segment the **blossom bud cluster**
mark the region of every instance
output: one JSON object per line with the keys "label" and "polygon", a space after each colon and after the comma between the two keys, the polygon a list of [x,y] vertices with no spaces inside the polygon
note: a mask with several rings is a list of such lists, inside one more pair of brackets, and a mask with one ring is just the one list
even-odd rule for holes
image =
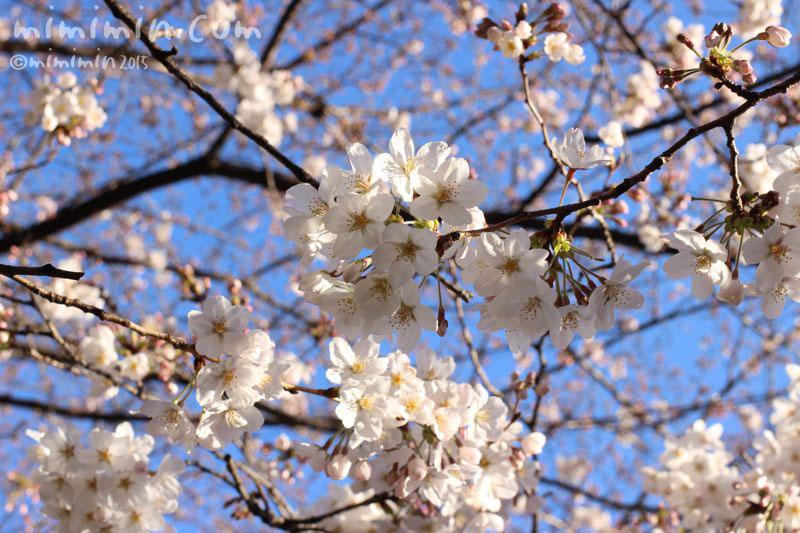
{"label": "blossom bud cluster", "polygon": [[296,130],[297,118],[293,113],[278,114],[278,107],[290,104],[303,86],[303,79],[285,70],[265,70],[257,55],[245,41],[237,41],[233,47],[233,66],[226,64],[218,67],[214,79],[222,81],[223,87],[236,93],[239,98],[239,103],[236,110],[236,118],[251,130],[261,135],[274,145],[280,145],[285,131]]}
{"label": "blossom bud cluster", "polygon": [[528,53],[525,59],[536,59],[543,54],[539,51],[527,52],[540,41],[541,35],[548,33],[544,40],[543,51],[551,61],[558,62],[564,60],[571,64],[576,65],[585,62],[585,56],[583,48],[578,44],[570,42],[570,37],[566,32],[569,25],[563,21],[567,14],[566,7],[558,3],[552,3],[532,23],[527,20],[527,7],[524,3],[516,15],[516,26],[505,20],[498,23],[485,17],[476,30],[476,36],[489,40],[506,58],[517,59]]}
{"label": "blossom bud cluster", "polygon": [[[703,231],[681,230],[668,237],[669,246],[679,251],[665,262],[664,268],[667,275],[673,279],[692,278],[692,294],[700,300],[712,295],[714,285],[720,285],[719,298],[737,306],[746,294],[760,297],[762,310],[767,319],[777,318],[783,311],[786,299],[800,301],[800,200],[800,135],[792,145],[777,145],[768,150],[765,161],[776,176],[770,186],[774,190],[761,195],[747,193],[742,198],[748,212],[732,213],[720,225],[707,223],[696,229]],[[739,281],[739,264],[757,265],[754,282],[746,284]],[[732,255],[726,247],[710,237],[716,230],[715,226],[723,229],[722,243],[734,242],[737,255]],[[729,269],[729,263],[735,264],[733,272]],[[741,247],[736,241],[742,240]]]}
{"label": "blossom bud cluster", "polygon": [[[415,366],[406,353],[396,351],[382,358],[378,344],[368,336],[351,345],[342,338],[334,338],[329,345],[331,365],[325,375],[339,387],[336,412],[345,429],[321,446],[299,443],[294,450],[314,468],[335,480],[351,477],[351,494],[357,500],[383,491],[412,504],[394,509],[409,531],[468,522],[468,530],[481,531],[490,530],[503,531],[508,519],[508,504],[513,498],[521,508],[539,505],[536,493],[540,467],[533,456],[540,454],[546,439],[541,433],[522,434],[522,425],[509,419],[507,406],[500,397],[490,395],[483,386],[458,383],[450,378],[456,366],[452,357],[441,358],[428,350],[417,350]],[[356,531],[391,517],[380,511],[368,509],[357,515],[348,517],[348,526]]]}
{"label": "blossom bud cluster", "polygon": [[33,103],[34,111],[28,115],[31,122],[39,122],[43,130],[55,133],[60,143],[68,146],[73,138],[84,138],[88,132],[101,128],[108,117],[94,96],[101,91],[96,80],[90,80],[86,85],[80,86],[74,73],[68,71],[60,74],[54,83],[47,75],[38,83],[33,94]]}
{"label": "blossom bud cluster", "polygon": [[149,456],[154,446],[154,439],[149,435],[136,437],[130,423],[124,421],[112,432],[97,427],[88,434],[88,446],[81,443],[81,432],[72,426],[59,426],[44,432],[29,430],[25,433],[37,442],[28,449],[28,456],[39,465],[35,478],[46,514],[59,522],[59,531],[73,532],[114,530],[136,532],[165,530],[166,525],[163,515],[176,512],[181,489],[177,477],[184,469],[184,462],[169,454],[164,457],[156,471],[151,472]]}
{"label": "blossom bud cluster", "polygon": [[[704,420],[697,420],[681,437],[668,437],[665,443],[665,450],[660,457],[661,469],[646,467],[642,469],[646,489],[662,496],[673,513],[677,513],[680,528],[694,530],[766,531],[771,530],[793,531],[800,527],[800,471],[797,460],[800,423],[800,365],[787,365],[786,370],[791,382],[788,397],[774,400],[769,421],[774,426],[774,430],[765,430],[752,443],[753,453],[747,461],[748,469],[740,467],[733,454],[727,450],[721,439],[723,428],[721,424],[707,426]],[[663,526],[677,526],[674,520],[666,520]]]}

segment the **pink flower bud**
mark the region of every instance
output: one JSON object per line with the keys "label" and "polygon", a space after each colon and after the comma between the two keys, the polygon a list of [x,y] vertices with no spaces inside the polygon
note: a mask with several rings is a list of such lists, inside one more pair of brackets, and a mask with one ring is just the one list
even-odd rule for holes
{"label": "pink flower bud", "polygon": [[719,299],[733,306],[738,306],[742,301],[744,293],[744,288],[742,283],[737,279],[730,278],[727,282],[722,284],[718,295]]}
{"label": "pink flower bud", "polygon": [[765,31],[758,35],[760,39],[767,40],[770,45],[782,48],[788,46],[792,36],[788,29],[780,26],[768,26]]}
{"label": "pink flower bud", "polygon": [[425,478],[427,474],[427,467],[424,461],[422,461],[419,457],[415,457],[410,460],[407,466],[409,476],[413,479],[417,480],[421,480]]}
{"label": "pink flower bud", "polygon": [[487,36],[488,40],[495,44],[499,42],[503,34],[502,30],[495,25],[487,30]]}
{"label": "pink flower bud", "polygon": [[276,439],[274,443],[275,448],[280,451],[287,451],[291,446],[291,441],[287,435],[282,432]]}
{"label": "pink flower bud", "polygon": [[754,72],[752,66],[748,60],[734,60],[733,65],[734,70],[744,76],[750,75]]}
{"label": "pink flower bud", "polygon": [[717,46],[720,42],[722,37],[716,30],[712,30],[709,34],[705,36],[705,43],[708,48],[712,48]]}
{"label": "pink flower bud", "polygon": [[335,480],[343,480],[348,474],[352,463],[346,455],[339,454],[332,457],[325,466],[325,472],[328,477]]}
{"label": "pink flower bud", "polygon": [[535,432],[528,435],[521,440],[522,449],[528,456],[537,455],[541,453],[546,442],[546,438],[545,435],[539,432]]}
{"label": "pink flower bud", "polygon": [[364,461],[359,461],[353,466],[352,470],[353,476],[356,480],[364,482],[369,480],[371,476],[371,468],[368,462]]}
{"label": "pink flower bud", "polygon": [[360,260],[351,262],[345,265],[342,270],[342,280],[348,283],[352,283],[357,280],[365,265],[363,261]]}
{"label": "pink flower bud", "polygon": [[476,465],[480,463],[481,457],[481,452],[477,448],[468,446],[464,446],[459,449],[459,456],[461,460],[469,464]]}

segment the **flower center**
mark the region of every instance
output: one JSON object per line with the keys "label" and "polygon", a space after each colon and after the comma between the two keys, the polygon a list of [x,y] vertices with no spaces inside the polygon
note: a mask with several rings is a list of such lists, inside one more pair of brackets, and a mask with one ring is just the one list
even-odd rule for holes
{"label": "flower center", "polygon": [[413,307],[409,306],[402,302],[401,305],[396,312],[394,318],[396,323],[405,324],[412,321],[414,318]]}
{"label": "flower center", "polygon": [[579,326],[578,314],[575,312],[569,312],[562,317],[562,327],[565,329],[575,329]]}
{"label": "flower center", "polygon": [[359,231],[365,228],[369,224],[369,219],[364,210],[363,212],[359,213],[355,213],[351,214],[350,221],[350,231]]}
{"label": "flower center", "polygon": [[403,170],[404,174],[408,177],[413,170],[417,167],[417,162],[415,158],[410,158],[405,162]]}
{"label": "flower center", "polygon": [[374,399],[370,397],[362,397],[362,398],[358,400],[358,404],[361,409],[366,411],[370,411],[373,407],[374,403]]}
{"label": "flower center", "polygon": [[215,333],[220,335],[225,333],[227,330],[227,324],[225,320],[220,319],[213,322],[213,328]]}
{"label": "flower center", "polygon": [[536,319],[539,315],[541,301],[539,297],[532,297],[534,298],[529,298],[527,303],[521,310],[521,314],[525,316],[530,319]]}
{"label": "flower center", "polygon": [[383,278],[375,279],[372,286],[372,292],[376,299],[382,301],[386,301],[391,294],[392,290],[391,286],[388,280]]}
{"label": "flower center", "polygon": [[411,398],[407,399],[404,405],[406,410],[410,413],[416,412],[417,411],[419,407],[419,403],[416,398]]}
{"label": "flower center", "polygon": [[237,378],[235,373],[231,371],[227,371],[223,374],[222,378],[223,384],[227,387],[228,387],[235,383]]}
{"label": "flower center", "polygon": [[365,369],[366,368],[366,364],[362,361],[355,361],[351,367],[351,370],[353,374],[358,374],[362,373]]}
{"label": "flower center", "polygon": [[712,258],[705,254],[703,255],[697,256],[695,262],[694,269],[696,273],[703,273],[708,271],[711,265],[711,259]]}
{"label": "flower center", "polygon": [[443,204],[451,201],[453,197],[453,191],[451,187],[440,185],[434,198],[440,206]]}
{"label": "flower center", "polygon": [[514,257],[509,256],[505,258],[503,262],[497,267],[501,272],[507,276],[520,271],[519,264],[519,259]]}
{"label": "flower center", "polygon": [[404,243],[398,247],[398,259],[403,259],[411,261],[415,260],[417,248],[414,242],[409,240]]}
{"label": "flower center", "polygon": [[781,263],[786,260],[789,251],[789,247],[781,243],[775,243],[769,246],[769,253],[777,262]]}

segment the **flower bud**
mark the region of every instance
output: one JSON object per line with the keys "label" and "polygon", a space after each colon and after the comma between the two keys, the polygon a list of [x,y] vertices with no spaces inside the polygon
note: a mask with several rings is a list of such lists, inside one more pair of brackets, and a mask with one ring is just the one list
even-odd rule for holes
{"label": "flower bud", "polygon": [[352,470],[353,476],[356,480],[364,482],[369,480],[371,476],[371,468],[368,462],[364,461],[359,461],[353,466]]}
{"label": "flower bud", "polygon": [[738,306],[741,302],[743,298],[744,290],[743,284],[738,279],[730,278],[727,282],[722,284],[718,296],[719,299],[733,306]]}
{"label": "flower bud", "polygon": [[364,260],[359,260],[357,261],[353,261],[345,265],[342,270],[342,280],[348,283],[352,283],[357,280],[365,266]]}
{"label": "flower bud", "polygon": [[496,26],[492,26],[492,27],[488,29],[486,33],[488,40],[495,44],[499,42],[503,34],[502,30]]}
{"label": "flower bud", "polygon": [[286,451],[290,449],[291,445],[291,441],[285,433],[281,433],[276,439],[274,443],[275,448],[280,451]]}
{"label": "flower bud", "polygon": [[331,457],[325,466],[325,472],[328,477],[335,480],[343,480],[348,474],[352,464],[349,458],[345,455],[338,454]]}
{"label": "flower bud", "polygon": [[743,76],[746,76],[753,73],[753,69],[752,66],[748,60],[734,60],[733,65],[734,70],[739,73]]}
{"label": "flower bud", "polygon": [[416,456],[410,460],[407,466],[409,476],[413,479],[417,480],[421,480],[425,478],[427,474],[427,467],[425,463],[420,458]]}
{"label": "flower bud", "polygon": [[712,30],[709,34],[705,36],[705,43],[707,48],[713,48],[717,46],[720,42],[722,37],[716,30]]}
{"label": "flower bud", "polygon": [[765,31],[758,35],[758,38],[762,40],[767,40],[770,45],[781,48],[788,46],[792,36],[788,29],[781,26],[768,26]]}
{"label": "flower bud", "polygon": [[459,449],[459,456],[461,460],[469,464],[476,465],[480,463],[481,457],[481,452],[477,448],[468,446],[464,446]]}
{"label": "flower bud", "polygon": [[517,37],[524,40],[529,38],[532,34],[532,29],[530,24],[526,21],[522,19],[517,25],[514,31]]}
{"label": "flower bud", "polygon": [[539,432],[535,432],[528,435],[521,440],[522,449],[528,456],[537,455],[541,453],[546,442],[546,438],[545,435]]}

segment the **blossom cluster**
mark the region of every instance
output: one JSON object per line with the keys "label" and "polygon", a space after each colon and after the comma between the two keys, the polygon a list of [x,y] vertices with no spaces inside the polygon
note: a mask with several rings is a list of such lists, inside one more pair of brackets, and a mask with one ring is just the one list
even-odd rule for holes
{"label": "blossom cluster", "polygon": [[25,433],[37,442],[28,449],[28,456],[39,465],[34,480],[39,486],[39,494],[44,504],[43,513],[57,520],[61,531],[72,532],[118,530],[132,533],[163,530],[166,526],[163,515],[176,512],[181,489],[177,477],[184,469],[184,462],[171,455],[166,455],[155,472],[151,472],[149,456],[154,446],[154,439],[149,435],[136,437],[130,423],[124,421],[112,431],[96,428],[89,433],[87,446],[81,442],[82,432],[73,426],[59,426],[43,432],[29,430]]}
{"label": "blossom cluster", "polygon": [[102,127],[108,117],[94,96],[101,90],[94,79],[80,87],[75,73],[68,71],[59,75],[54,82],[47,75],[38,83],[33,93],[33,110],[28,117],[31,123],[38,122],[45,131],[54,133],[62,144],[69,145],[72,138],[83,138],[89,132]]}
{"label": "blossom cluster", "polygon": [[663,497],[672,515],[661,514],[662,526],[700,530],[763,531],[793,531],[800,527],[800,471],[797,460],[800,429],[800,365],[787,365],[786,370],[791,381],[788,397],[774,400],[769,420],[775,429],[763,431],[752,443],[753,453],[748,460],[749,469],[740,468],[721,440],[723,429],[721,424],[707,426],[704,420],[697,420],[682,436],[666,438],[664,451],[660,457],[661,469],[646,467],[642,469],[646,489]]}
{"label": "blossom cluster", "polygon": [[718,80],[729,81],[727,76],[735,71],[741,78],[742,82],[749,85],[755,83],[757,78],[754,70],[749,60],[751,53],[741,49],[750,42],[763,40],[775,47],[782,48],[789,45],[791,38],[791,32],[782,26],[768,26],[756,35],[742,42],[732,49],[728,49],[734,34],[731,26],[724,23],[717,23],[708,34],[704,37],[703,41],[708,51],[706,56],[700,54],[697,46],[690,36],[685,33],[678,33],[675,40],[700,59],[699,65],[695,67],[685,67],[685,59],[680,69],[662,68],[657,71],[661,79],[660,83],[663,88],[672,88],[678,83],[699,72],[703,72]]}
{"label": "blossom cluster", "polygon": [[[577,43],[570,42],[570,37],[566,32],[569,26],[563,20],[567,13],[566,7],[558,3],[552,3],[532,22],[528,22],[527,5],[523,4],[516,16],[516,24],[512,25],[509,21],[503,20],[499,24],[488,18],[484,18],[476,32],[477,36],[488,40],[507,58],[515,60],[524,56],[526,60],[535,59],[541,56],[543,51],[553,63],[563,60],[573,65],[581,64],[586,60],[583,48]],[[544,39],[544,45],[542,51],[529,51],[533,46],[537,45],[543,34],[548,34]]]}
{"label": "blossom cluster", "polygon": [[[745,214],[732,212],[719,224],[712,218],[695,230],[679,230],[669,237],[669,245],[679,252],[667,260],[664,266],[666,274],[673,279],[692,278],[692,294],[699,300],[710,296],[715,285],[720,285],[719,298],[737,306],[745,294],[760,296],[762,310],[767,318],[776,318],[782,313],[787,298],[800,302],[800,217],[800,136],[791,144],[774,146],[767,151],[766,160],[775,177],[768,193],[743,195],[744,208],[748,210]],[[754,282],[746,284],[739,280],[739,264],[757,265]],[[723,232],[720,242],[711,238],[720,228]],[[734,262],[733,272],[727,265]],[[729,250],[724,244],[730,245],[733,249]]]}
{"label": "blossom cluster", "polygon": [[258,402],[275,398],[283,391],[282,375],[289,367],[289,362],[274,358],[274,345],[267,332],[258,329],[245,332],[250,314],[243,306],[233,305],[223,296],[212,296],[203,303],[202,311],[192,311],[189,315],[189,325],[196,340],[195,348],[200,355],[207,356],[205,365],[195,375],[196,399],[203,410],[196,428],[182,405],[192,391],[191,383],[174,401],[145,400],[141,411],[151,419],[146,428],[151,434],[164,436],[172,443],[182,443],[189,450],[196,444],[212,449],[218,449],[239,438],[243,433],[258,430],[264,422],[263,416],[256,406]]}
{"label": "blossom cluster", "polygon": [[[485,231],[484,215],[477,206],[486,195],[486,186],[471,178],[466,160],[449,157],[450,148],[443,142],[429,142],[416,151],[409,133],[401,128],[392,135],[390,151],[373,159],[365,147],[357,143],[349,147],[350,171],[328,166],[318,189],[308,184],[296,185],[286,193],[286,234],[301,247],[306,265],[316,258],[328,260],[330,268],[305,274],[298,287],[306,299],[334,316],[336,332],[349,338],[371,335],[391,338],[396,334],[398,348],[408,354],[418,343],[422,330],[441,330],[442,320],[420,300],[420,285],[412,278],[436,275],[441,262],[452,259],[461,267],[463,281],[473,284],[477,293],[485,298],[478,327],[484,331],[505,330],[513,352],[525,352],[532,341],[548,333],[558,348],[565,348],[576,332],[590,339],[597,329],[611,329],[615,308],[632,309],[642,306],[643,295],[627,286],[649,263],[634,265],[622,259],[608,279],[596,275],[578,261],[581,252],[562,231],[553,240],[522,230]],[[611,163],[609,157],[597,146],[587,149],[581,131],[569,130],[562,141],[552,140],[556,156],[571,172]],[[565,265],[571,262],[579,273],[573,276]],[[594,280],[577,281],[580,275],[594,276]],[[408,213],[410,221],[391,211]],[[576,302],[570,304],[570,289]],[[370,255],[362,256],[366,247]]]}
{"label": "blossom cluster", "polygon": [[[328,380],[339,386],[336,413],[345,429],[321,446],[302,443],[296,446],[296,452],[314,468],[337,480],[350,476],[354,496],[366,491],[370,494],[387,492],[412,504],[397,512],[402,514],[406,530],[430,529],[448,531],[463,523],[468,531],[504,530],[511,500],[517,510],[535,510],[540,503],[536,493],[540,468],[535,459],[545,444],[545,436],[539,432],[523,434],[521,423],[509,419],[507,406],[500,397],[490,395],[483,386],[458,383],[450,378],[456,366],[452,357],[441,358],[428,350],[418,350],[414,366],[406,353],[397,350],[382,358],[379,345],[367,336],[352,345],[338,336],[329,345],[331,364],[326,373]],[[384,513],[365,509],[360,514],[347,516],[348,527],[360,530],[391,518]]]}
{"label": "blossom cluster", "polygon": [[220,65],[213,79],[222,81],[224,88],[236,93],[239,99],[236,116],[247,128],[261,135],[274,145],[280,145],[285,131],[293,131],[296,127],[296,116],[292,113],[278,115],[278,106],[285,106],[292,102],[303,85],[302,78],[284,70],[269,70],[264,68],[257,55],[245,41],[237,41],[232,48],[233,65]]}

